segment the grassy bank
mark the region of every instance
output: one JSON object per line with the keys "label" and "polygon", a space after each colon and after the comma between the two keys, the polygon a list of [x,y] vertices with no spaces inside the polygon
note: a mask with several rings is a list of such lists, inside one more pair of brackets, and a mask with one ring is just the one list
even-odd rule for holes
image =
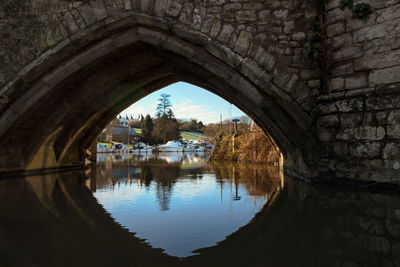
{"label": "grassy bank", "polygon": [[236,137],[234,143],[232,136],[223,136],[217,145],[211,158],[211,161],[216,162],[223,161],[245,163],[265,163],[278,162],[279,156],[277,152],[267,137],[262,131],[258,129],[259,130],[245,132],[245,133]]}

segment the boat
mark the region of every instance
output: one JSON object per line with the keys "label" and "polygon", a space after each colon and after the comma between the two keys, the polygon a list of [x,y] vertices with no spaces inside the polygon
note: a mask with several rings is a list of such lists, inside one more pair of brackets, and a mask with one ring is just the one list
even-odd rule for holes
{"label": "boat", "polygon": [[182,152],[184,149],[182,143],[178,141],[169,141],[165,144],[157,147],[160,152]]}
{"label": "boat", "polygon": [[97,153],[107,153],[112,151],[109,148],[106,144],[101,144],[97,143]]}
{"label": "boat", "polygon": [[114,145],[113,143],[112,152],[115,153],[125,153],[129,152],[129,147],[123,144],[119,143],[115,143]]}

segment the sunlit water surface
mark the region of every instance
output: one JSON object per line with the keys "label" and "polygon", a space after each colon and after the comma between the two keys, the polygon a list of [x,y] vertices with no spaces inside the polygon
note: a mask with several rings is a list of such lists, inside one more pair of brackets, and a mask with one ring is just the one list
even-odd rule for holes
{"label": "sunlit water surface", "polygon": [[257,166],[222,164],[206,165],[207,154],[183,154],[137,155],[99,154],[99,164],[84,171],[44,174],[0,179],[0,267],[18,266],[65,267],[77,266],[116,267],[138,266],[143,267],[216,267],[305,266],[309,267],[332,266],[400,266],[400,199],[398,191],[386,194],[368,192],[368,186],[349,188],[316,187],[302,181],[285,176],[276,166]]}
{"label": "sunlit water surface", "polygon": [[216,175],[215,171],[206,164],[209,155],[205,153],[161,153],[163,154],[131,155],[99,154],[98,159],[98,165],[96,189],[94,195],[115,220],[154,247],[164,249],[167,254],[182,257],[192,255],[194,250],[205,247],[214,245],[250,221],[266,202],[270,192],[266,189],[256,193],[251,192],[243,179],[235,179],[235,169],[229,170],[227,174]]}

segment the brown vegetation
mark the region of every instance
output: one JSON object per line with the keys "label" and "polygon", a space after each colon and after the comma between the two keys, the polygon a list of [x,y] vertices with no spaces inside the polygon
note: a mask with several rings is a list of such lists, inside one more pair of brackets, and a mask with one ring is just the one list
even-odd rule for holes
{"label": "brown vegetation", "polygon": [[245,163],[271,163],[279,161],[279,156],[277,150],[264,133],[261,129],[257,129],[253,131],[248,131],[239,136],[235,137],[234,146],[233,150],[233,136],[223,136],[217,145],[211,158],[211,161],[225,161]]}

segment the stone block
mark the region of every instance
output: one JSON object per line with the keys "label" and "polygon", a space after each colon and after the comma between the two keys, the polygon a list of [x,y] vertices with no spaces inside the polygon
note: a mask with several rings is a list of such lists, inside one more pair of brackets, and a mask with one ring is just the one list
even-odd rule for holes
{"label": "stone block", "polygon": [[252,36],[251,33],[245,31],[241,31],[237,40],[235,44],[234,51],[241,55],[245,55],[248,50],[250,46],[252,40]]}
{"label": "stone block", "polygon": [[207,15],[204,20],[203,23],[202,28],[201,26],[201,31],[204,33],[209,33],[212,27],[214,21],[214,17],[210,15]]}
{"label": "stone block", "polygon": [[275,17],[275,18],[283,20],[286,20],[288,16],[288,13],[289,11],[285,9],[278,9],[280,10],[275,10],[273,13],[273,14]]}
{"label": "stone block", "polygon": [[68,30],[72,33],[76,33],[79,29],[79,28],[75,21],[73,17],[70,13],[68,13],[68,12],[64,14],[64,22],[65,20],[67,27],[68,25]]}
{"label": "stone block", "polygon": [[381,143],[379,142],[359,142],[350,145],[350,155],[355,158],[372,158],[379,157],[380,155]]}
{"label": "stone block", "polygon": [[381,38],[389,35],[395,31],[397,30],[395,28],[399,21],[395,20],[390,21],[379,24],[376,24],[368,27],[362,28],[358,30],[353,33],[353,42],[356,43],[371,40],[378,38]]}
{"label": "stone block", "polygon": [[329,142],[335,139],[335,133],[334,129],[324,128],[320,128],[322,129],[318,129],[318,135],[319,141],[324,142]]}
{"label": "stone block", "polygon": [[97,17],[94,11],[89,4],[84,4],[79,7],[79,11],[82,16],[84,19],[87,25],[91,25],[97,22]]}
{"label": "stone block", "polygon": [[328,89],[330,92],[341,91],[344,89],[344,81],[346,81],[342,78],[335,78],[328,81]]}
{"label": "stone block", "polygon": [[292,40],[297,41],[303,41],[305,39],[306,35],[304,32],[297,32],[293,34],[291,38]]}
{"label": "stone block", "polygon": [[202,26],[203,22],[202,24],[202,17],[198,14],[194,14],[193,16],[193,20],[192,27],[197,30],[200,30]]}
{"label": "stone block", "polygon": [[393,67],[379,70],[375,70],[370,73],[369,78],[370,83],[374,85],[384,84],[400,82],[400,66],[397,66]]}
{"label": "stone block", "polygon": [[182,4],[176,0],[168,0],[166,9],[166,13],[171,16],[173,17],[177,17],[182,9]]}
{"label": "stone block", "polygon": [[376,110],[385,109],[383,110],[392,109],[398,109],[400,106],[400,95],[381,95],[377,96],[371,96],[366,99],[366,108],[369,110]]}
{"label": "stone block", "polygon": [[346,62],[338,64],[333,67],[331,71],[331,75],[334,77],[349,75],[354,73],[353,63],[351,60],[350,62]]}
{"label": "stone block", "polygon": [[330,10],[336,8],[338,8],[340,5],[340,0],[329,0],[326,2],[325,9],[326,10]]}
{"label": "stone block", "polygon": [[270,10],[263,10],[258,13],[258,17],[260,21],[268,21],[270,19],[271,15],[271,14]]}
{"label": "stone block", "polygon": [[324,104],[319,104],[317,107],[319,111],[320,109],[321,114],[329,114],[334,113],[338,111],[336,105],[333,103],[322,103]]}
{"label": "stone block", "polygon": [[355,128],[361,126],[363,114],[361,113],[341,113],[340,116],[340,126],[343,128]]}
{"label": "stone block", "polygon": [[223,6],[223,10],[226,11],[235,11],[241,9],[242,5],[239,3],[229,3],[231,4],[226,4]]}
{"label": "stone block", "polygon": [[291,94],[291,91],[292,93],[297,84],[297,82],[299,78],[297,74],[293,74],[289,81],[285,87],[282,89],[285,91],[289,94]]}
{"label": "stone block", "polygon": [[217,37],[220,31],[222,25],[221,20],[217,19],[216,18],[213,22],[212,27],[211,25],[210,36],[213,38]]}
{"label": "stone block", "polygon": [[220,33],[219,34],[218,39],[221,43],[226,44],[228,43],[234,31],[235,30],[233,25],[229,24],[224,24],[226,25],[223,25]]}
{"label": "stone block", "polygon": [[400,126],[400,110],[392,110],[394,111],[390,111],[388,116],[387,118],[387,122],[390,124],[399,124]]}
{"label": "stone block", "polygon": [[333,150],[335,155],[342,157],[344,157],[348,155],[349,153],[349,148],[347,143],[343,142],[335,142],[333,145]]}
{"label": "stone block", "polygon": [[84,66],[89,64],[111,52],[115,50],[114,44],[113,43],[111,39],[105,39],[105,40],[87,49],[78,55],[76,60],[80,65]]}
{"label": "stone block", "polygon": [[255,10],[240,10],[235,13],[235,17],[238,23],[240,23],[253,22],[257,20],[257,14]]}
{"label": "stone block", "polygon": [[335,36],[334,36],[328,39],[327,44],[328,45],[333,48],[344,47],[351,45],[352,45],[352,35],[349,33],[345,33]]}
{"label": "stone block", "polygon": [[368,86],[368,82],[367,77],[366,75],[356,75],[358,76],[354,76],[345,78],[345,88],[348,89],[355,89],[359,88],[366,87]]}
{"label": "stone block", "polygon": [[[248,58],[246,58],[242,61],[241,68],[241,72],[247,77],[255,83],[258,84],[258,81],[262,79],[263,83],[268,82],[273,78],[264,72],[262,68],[254,61]],[[265,86],[267,84],[260,84],[261,86]]]}
{"label": "stone block", "polygon": [[161,41],[167,37],[162,33],[161,32],[149,29],[148,28],[138,27],[137,30],[138,38],[142,41],[156,46],[160,45]]}
{"label": "stone block", "polygon": [[168,0],[156,0],[154,3],[154,11],[157,16],[161,17],[163,16],[166,9],[166,5]]}
{"label": "stone block", "polygon": [[341,140],[348,141],[346,140],[351,140],[355,139],[354,134],[354,129],[352,128],[348,128],[350,129],[340,129],[337,133],[336,135],[336,139]]}
{"label": "stone block", "polygon": [[[391,125],[388,125],[387,128],[387,134],[388,138],[395,139],[400,139],[400,124],[395,124]],[[400,155],[399,156],[400,158]]]}
{"label": "stone block", "polygon": [[373,141],[382,140],[385,136],[385,129],[381,126],[377,127],[365,126],[363,127],[359,127],[354,129],[354,135],[355,139],[360,140],[369,140]]}
{"label": "stone block", "polygon": [[209,6],[210,5],[218,5],[216,6],[222,5],[228,2],[228,0],[207,0]]}
{"label": "stone block", "polygon": [[138,40],[136,29],[134,29],[112,37],[114,45],[117,47],[121,47],[132,44]]}
{"label": "stone block", "polygon": [[295,28],[295,24],[294,21],[287,21],[285,22],[284,23],[284,28],[283,30],[285,34],[291,33]]}
{"label": "stone block", "polygon": [[285,86],[290,79],[291,78],[290,74],[284,73],[280,75],[274,79],[274,83],[280,87],[282,88],[285,87]]}
{"label": "stone block", "polygon": [[400,142],[389,142],[384,146],[383,153],[383,158],[386,159],[399,159],[400,151]]}
{"label": "stone block", "polygon": [[48,85],[51,87],[55,86],[70,75],[77,71],[82,67],[78,64],[76,60],[72,59],[66,62],[45,76],[43,79],[46,83]]}
{"label": "stone block", "polygon": [[319,78],[320,74],[320,70],[318,69],[304,69],[300,71],[300,76],[301,80],[309,80]]}
{"label": "stone block", "polygon": [[339,126],[339,119],[338,115],[327,115],[329,116],[324,116],[319,118],[317,123],[318,127],[327,128],[335,128]]}
{"label": "stone block", "polygon": [[340,100],[335,103],[338,108],[338,111],[343,112],[350,112],[359,111],[363,109],[363,99],[361,98],[353,98],[349,99],[346,99]]}
{"label": "stone block", "polygon": [[346,60],[353,59],[360,57],[364,54],[359,45],[353,45],[355,46],[344,47],[332,54],[332,57],[333,61],[342,61]]}
{"label": "stone block", "polygon": [[400,50],[392,50],[385,52],[381,53],[367,54],[355,60],[354,63],[355,70],[359,71],[386,68],[395,66],[400,65]]}
{"label": "stone block", "polygon": [[263,8],[263,3],[251,2],[247,2],[243,4],[243,9],[251,9],[258,10]]}
{"label": "stone block", "polygon": [[[153,8],[154,5],[153,0],[142,0],[141,3],[140,9],[146,12],[150,12]],[[159,0],[154,1],[156,2]]]}
{"label": "stone block", "polygon": [[104,2],[103,0],[94,0],[89,2],[94,12],[96,17],[97,17],[97,20],[101,20],[107,17],[107,12],[105,7]]}
{"label": "stone block", "polygon": [[377,19],[376,20],[378,23],[387,21],[392,20],[398,18],[400,18],[400,4],[399,4],[397,5],[396,5],[385,8],[378,10],[376,10]]}
{"label": "stone block", "polygon": [[360,163],[360,167],[364,168],[375,169],[382,168],[384,167],[383,160],[377,159],[368,159],[364,160],[361,160]]}
{"label": "stone block", "polygon": [[311,80],[307,81],[307,83],[308,87],[313,88],[320,88],[320,80],[318,79],[314,80]]}
{"label": "stone block", "polygon": [[329,37],[333,37],[333,36],[341,34],[345,32],[345,23],[343,22],[338,22],[334,24],[332,24],[327,26],[327,36]]}
{"label": "stone block", "polygon": [[395,83],[397,84],[380,85],[376,88],[376,94],[391,94],[400,92],[400,83]]}

